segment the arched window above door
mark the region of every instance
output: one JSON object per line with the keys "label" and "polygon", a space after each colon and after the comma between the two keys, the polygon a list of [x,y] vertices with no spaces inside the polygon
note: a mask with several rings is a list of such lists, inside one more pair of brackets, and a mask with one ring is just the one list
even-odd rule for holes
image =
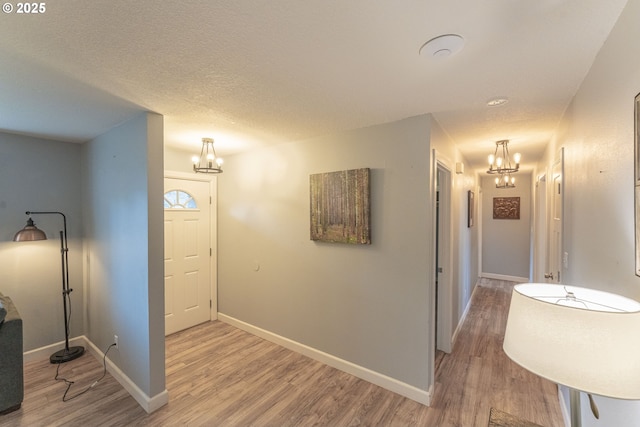
{"label": "arched window above door", "polygon": [[164,209],[197,209],[197,205],[195,200],[192,195],[184,191],[180,190],[170,190],[164,194]]}

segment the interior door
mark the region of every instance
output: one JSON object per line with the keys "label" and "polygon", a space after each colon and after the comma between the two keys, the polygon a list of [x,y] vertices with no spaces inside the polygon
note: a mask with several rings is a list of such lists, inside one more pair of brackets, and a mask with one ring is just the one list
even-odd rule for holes
{"label": "interior door", "polygon": [[211,254],[210,235],[210,214],[211,204],[209,182],[195,181],[185,179],[165,178],[164,217],[165,247],[165,335],[170,334],[210,320],[211,290],[211,281],[210,260]]}
{"label": "interior door", "polygon": [[563,149],[561,149],[556,160],[553,165],[552,169],[551,190],[551,216],[548,266],[545,278],[548,283],[561,283],[562,257],[563,197],[564,192],[563,183]]}

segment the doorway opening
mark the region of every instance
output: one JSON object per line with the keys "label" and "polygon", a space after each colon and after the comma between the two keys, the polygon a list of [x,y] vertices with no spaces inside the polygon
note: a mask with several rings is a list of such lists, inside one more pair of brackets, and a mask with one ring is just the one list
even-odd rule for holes
{"label": "doorway opening", "polygon": [[434,212],[435,220],[434,234],[435,246],[435,273],[434,282],[435,340],[434,344],[435,348],[434,373],[438,368],[445,353],[450,353],[452,349],[451,288],[451,274],[452,270],[451,253],[451,187],[452,183],[451,172],[444,164],[436,161],[435,188]]}

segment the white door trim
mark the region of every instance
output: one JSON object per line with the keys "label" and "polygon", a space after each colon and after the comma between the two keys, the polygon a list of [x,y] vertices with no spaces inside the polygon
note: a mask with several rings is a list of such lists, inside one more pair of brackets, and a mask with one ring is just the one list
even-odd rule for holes
{"label": "white door trim", "polygon": [[[431,313],[430,337],[429,366],[431,382],[429,389],[433,391],[435,384],[435,357],[436,337],[441,337],[437,347],[450,353],[452,344],[452,326],[451,322],[452,304],[452,248],[451,241],[452,235],[451,206],[453,180],[452,167],[452,162],[433,148],[431,159],[430,169],[431,233],[431,243],[430,258],[427,262],[431,276],[428,280]],[[436,301],[436,271],[438,267],[435,263],[437,247],[435,238],[438,225],[436,219],[436,200],[438,189],[438,174],[440,170],[448,174],[447,182],[443,187],[446,192],[445,201],[441,198],[440,208],[441,228],[442,232],[438,239],[445,244],[445,250],[441,251],[442,259],[439,263],[443,268],[443,273],[439,279],[438,301]],[[438,318],[436,323],[436,304],[438,304]]]}
{"label": "white door trim", "polygon": [[[476,219],[475,221],[477,225],[477,251],[478,269],[476,282],[474,282],[473,287],[474,291],[478,279],[482,277],[483,265],[482,253],[483,225],[483,196],[482,179],[480,175],[476,173],[476,182],[479,184],[476,186],[477,194]],[[472,300],[470,298],[469,302]]]}
{"label": "white door trim", "polygon": [[437,311],[437,348],[449,354],[452,350],[452,273],[451,238],[452,234],[451,225],[452,170],[438,160],[436,174],[444,177],[443,182],[440,183],[439,232],[439,242],[438,249],[440,258],[439,265],[435,268],[442,268],[442,272],[439,273]]}
{"label": "white door trim", "polygon": [[210,293],[211,302],[210,309],[210,320],[217,320],[218,316],[217,287],[217,176],[204,174],[189,173],[174,171],[164,171],[164,178],[178,179],[205,182],[209,182],[209,193],[211,202],[210,217],[210,239],[209,243],[212,251],[212,255],[210,259],[211,282]]}
{"label": "white door trim", "polygon": [[[549,189],[548,193],[551,198],[548,205],[550,208],[549,220],[548,248],[547,252],[548,256],[548,260],[547,273],[553,273],[553,279],[546,279],[551,283],[562,283],[564,279],[563,253],[564,233],[564,147],[561,147],[557,153],[551,168],[551,179],[549,179]],[[555,197],[557,192],[560,197]],[[557,236],[553,236],[554,232]]]}
{"label": "white door trim", "polygon": [[544,275],[548,264],[547,258],[548,234],[548,199],[547,192],[548,188],[547,181],[547,170],[541,173],[536,177],[535,188],[534,230],[533,234],[534,250],[534,269],[533,282],[544,283],[545,281]]}

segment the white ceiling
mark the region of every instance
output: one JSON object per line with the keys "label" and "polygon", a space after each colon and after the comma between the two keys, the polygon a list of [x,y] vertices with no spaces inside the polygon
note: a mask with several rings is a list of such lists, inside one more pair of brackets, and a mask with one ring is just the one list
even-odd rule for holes
{"label": "white ceiling", "polygon": [[[306,0],[159,1],[155,0],[58,0],[46,3],[46,12],[36,15],[4,13],[0,17],[0,130],[76,142],[87,141],[144,110],[156,112],[165,116],[165,144],[199,152],[201,137],[215,137],[218,154],[229,154],[269,144],[281,143],[431,113],[474,165],[482,166],[496,139],[511,139],[510,150],[523,153],[523,164],[538,158],[623,8],[627,0]],[[441,60],[419,56],[420,46],[436,36],[453,33],[463,36],[466,44],[460,53]],[[508,97],[510,102],[500,107],[487,108],[486,101],[497,96]]]}

